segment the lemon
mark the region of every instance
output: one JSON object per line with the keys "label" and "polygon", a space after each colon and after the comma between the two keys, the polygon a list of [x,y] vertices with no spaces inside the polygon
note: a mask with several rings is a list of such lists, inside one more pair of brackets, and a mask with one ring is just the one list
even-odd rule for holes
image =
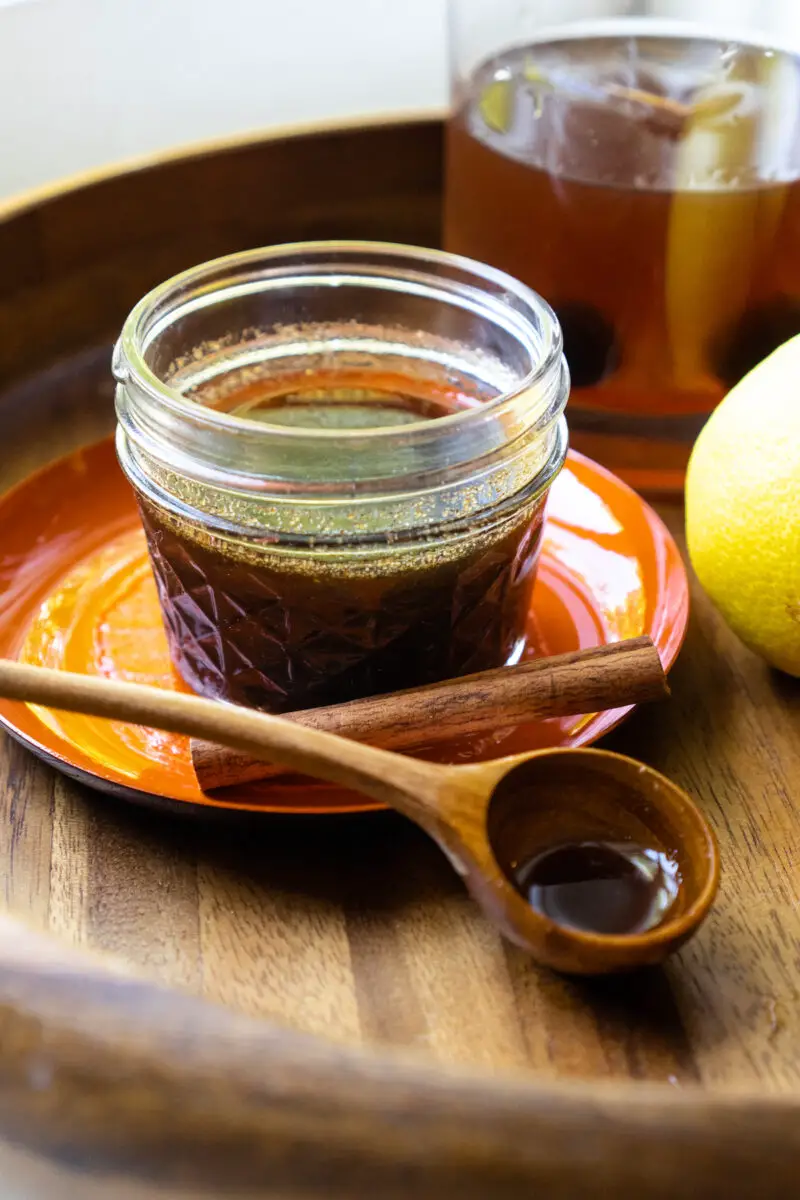
{"label": "lemon", "polygon": [[699,436],[688,465],[686,487],[686,517],[689,554],[699,580],[727,622],[742,641],[774,667],[800,677],[800,335],[783,345],[739,382],[716,409]]}

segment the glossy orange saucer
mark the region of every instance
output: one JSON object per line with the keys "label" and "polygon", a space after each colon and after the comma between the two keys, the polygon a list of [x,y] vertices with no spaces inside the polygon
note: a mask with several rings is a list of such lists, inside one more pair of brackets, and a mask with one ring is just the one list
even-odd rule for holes
{"label": "glossy orange saucer", "polygon": [[[156,595],[132,493],[117,465],[111,438],[49,465],[0,498],[0,655],[38,664],[175,688],[183,687],[171,670]],[[688,620],[688,584],[680,553],[662,522],[637,494],[606,470],[572,452],[551,491],[545,537],[530,620],[531,653],[554,654],[643,634],[651,635],[668,669],[678,653]],[[95,787],[133,799],[186,808],[199,805],[233,809],[294,812],[360,811],[375,806],[354,795],[314,781],[287,778],[228,790],[224,800],[204,796],[194,778],[186,739],[119,723],[0,701],[0,721],[13,736],[63,771]],[[449,762],[475,761],[544,746],[577,746],[593,742],[620,721],[630,709],[616,709],[588,716],[541,721],[499,735],[450,743],[435,756]]]}

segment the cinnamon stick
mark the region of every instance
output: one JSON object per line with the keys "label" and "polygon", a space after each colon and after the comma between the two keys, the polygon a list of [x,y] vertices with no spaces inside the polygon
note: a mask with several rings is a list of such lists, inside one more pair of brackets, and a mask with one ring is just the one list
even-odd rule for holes
{"label": "cinnamon stick", "polygon": [[[407,750],[467,735],[476,735],[550,717],[582,714],[664,698],[670,693],[658,653],[650,638],[643,637],[484,672],[423,687],[285,715],[294,722],[388,749]],[[201,788],[206,792],[267,778],[283,773],[283,768],[212,743],[193,739],[191,743],[192,762]]]}

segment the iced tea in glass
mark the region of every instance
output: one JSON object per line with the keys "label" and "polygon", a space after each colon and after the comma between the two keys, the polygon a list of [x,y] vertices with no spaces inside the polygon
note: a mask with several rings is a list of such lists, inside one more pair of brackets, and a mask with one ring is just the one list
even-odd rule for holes
{"label": "iced tea in glass", "polygon": [[[454,110],[447,129],[445,247],[504,269],[534,288],[554,306],[562,325],[573,388],[569,414],[572,444],[600,460],[644,491],[680,490],[693,438],[725,391],[778,345],[800,331],[800,60],[787,50],[668,28],[660,33],[653,21],[624,19],[566,24],[548,34],[510,44],[456,73]],[[454,21],[462,10],[478,11],[480,0],[453,0]]]}

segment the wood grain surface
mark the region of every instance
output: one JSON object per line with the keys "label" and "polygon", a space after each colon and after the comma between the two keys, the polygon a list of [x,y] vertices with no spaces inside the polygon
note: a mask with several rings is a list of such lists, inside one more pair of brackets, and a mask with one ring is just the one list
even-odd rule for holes
{"label": "wood grain surface", "polygon": [[[693,615],[685,647],[671,675],[672,701],[640,711],[603,744],[656,766],[695,796],[718,834],[724,872],[717,906],[698,936],[664,968],[611,980],[575,982],[536,968],[490,929],[437,849],[396,816],[181,819],[124,806],[66,780],[0,734],[0,885],[5,909],[59,938],[54,969],[14,965],[0,936],[0,1165],[33,1195],[92,1197],[106,1178],[117,1181],[96,1195],[159,1195],[146,1179],[219,1195],[489,1197],[597,1195],[673,1197],[691,1168],[692,1196],[789,1195],[800,1150],[800,683],[770,672],[735,640],[693,583]],[[438,239],[440,129],[435,121],[236,147],[178,159],[21,206],[0,221],[0,490],[40,464],[108,432],[113,424],[108,344],[138,294],[170,272],[217,253],[300,236],[364,235],[429,244]],[[225,1013],[130,981],[114,986],[59,960],[71,946],[115,956],[145,978],[229,1006]],[[53,1101],[43,1044],[61,1056],[77,1109]],[[246,1019],[267,1016],[301,1034],[322,1034],[333,1043],[308,1043]],[[400,1049],[412,1058],[363,1056],[357,1046]],[[663,507],[662,516],[681,538],[682,512]],[[259,1069],[276,1052],[283,1065]]]}

